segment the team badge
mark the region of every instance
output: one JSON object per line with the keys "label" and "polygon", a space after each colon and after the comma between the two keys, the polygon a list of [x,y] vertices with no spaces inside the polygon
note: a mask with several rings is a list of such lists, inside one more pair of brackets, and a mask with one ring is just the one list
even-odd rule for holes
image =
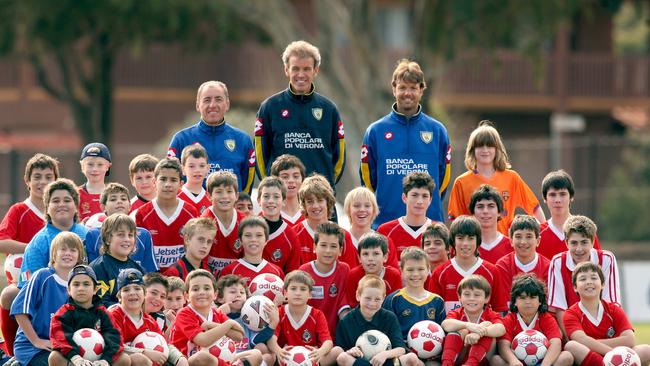
{"label": "team badge", "polygon": [[323,109],[321,108],[312,108],[312,114],[315,119],[319,121],[322,119],[323,111]]}
{"label": "team badge", "polygon": [[276,249],[272,254],[272,256],[273,260],[277,262],[278,261],[282,258],[282,254],[280,250],[281,249]]}
{"label": "team badge", "polygon": [[240,251],[241,247],[241,243],[240,239],[236,239],[234,243],[233,244],[234,250],[238,252]]}
{"label": "team badge", "polygon": [[427,310],[427,318],[431,320],[434,320],[435,318],[436,312],[434,308],[431,308]]}
{"label": "team badge", "polygon": [[309,343],[312,337],[311,333],[306,329],[305,329],[302,335],[302,339],[305,343]]}
{"label": "team badge", "polygon": [[338,289],[336,285],[337,284],[332,283],[329,289],[329,293],[332,298],[338,294]]}
{"label": "team badge", "polygon": [[393,133],[389,131],[390,132],[386,132],[384,136],[385,140],[392,140],[394,136],[394,134]]}
{"label": "team badge", "polygon": [[281,117],[284,118],[289,118],[290,114],[288,109],[283,109],[281,112]]}
{"label": "team badge", "polygon": [[504,201],[505,202],[506,200],[507,202],[510,197],[510,192],[508,191],[502,191],[501,194]]}
{"label": "team badge", "polygon": [[615,334],[615,331],[613,327],[611,326],[610,326],[607,331],[606,336],[609,338],[613,338]]}
{"label": "team badge", "polygon": [[236,144],[235,140],[233,139],[228,139],[224,141],[224,144],[227,149],[232,152],[233,151],[235,150]]}
{"label": "team badge", "polygon": [[411,315],[411,310],[409,309],[404,309],[406,310],[402,311],[401,316],[403,317],[407,317]]}
{"label": "team badge", "polygon": [[420,131],[420,135],[421,139],[425,144],[429,144],[432,140],[433,136],[433,133],[429,131]]}

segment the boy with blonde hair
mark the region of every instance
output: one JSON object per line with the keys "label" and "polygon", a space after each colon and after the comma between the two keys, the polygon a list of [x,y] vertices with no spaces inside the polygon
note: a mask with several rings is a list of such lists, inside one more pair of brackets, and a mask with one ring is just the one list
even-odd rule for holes
{"label": "boy with blonde hair", "polygon": [[183,235],[185,252],[178,261],[164,272],[164,276],[177,277],[185,281],[186,275],[195,269],[211,270],[208,264],[208,255],[211,249],[217,230],[215,223],[209,218],[202,217],[190,219],[183,228]]}

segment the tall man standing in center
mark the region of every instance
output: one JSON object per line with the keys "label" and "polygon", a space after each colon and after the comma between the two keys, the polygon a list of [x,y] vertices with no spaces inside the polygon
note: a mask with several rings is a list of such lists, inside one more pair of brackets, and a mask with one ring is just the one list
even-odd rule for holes
{"label": "tall man standing in center", "polygon": [[313,82],[319,71],[321,57],[318,48],[305,41],[295,41],[287,46],[282,56],[285,74],[289,80],[288,88],[266,99],[261,105],[257,114],[254,130],[255,148],[257,160],[257,170],[261,179],[269,175],[272,162],[281,154],[291,154],[299,158],[305,166],[307,175],[316,172],[326,177],[333,189],[342,175],[345,163],[345,149],[344,130],[339,113],[335,104],[327,98],[316,92]]}
{"label": "tall man standing in center", "polygon": [[426,172],[432,177],[436,185],[432,200],[427,212],[427,217],[435,221],[444,222],[444,215],[442,207],[442,201],[450,180],[451,170],[451,147],[446,128],[442,123],[425,114],[420,104],[426,86],[423,73],[418,63],[404,59],[398,61],[392,77],[392,91],[396,100],[390,113],[370,125],[365,132],[360,156],[361,162],[360,169],[361,183],[375,192],[379,207],[379,213],[373,226],[377,227],[384,223],[405,215],[405,204],[402,199],[401,190],[403,178],[415,171]]}

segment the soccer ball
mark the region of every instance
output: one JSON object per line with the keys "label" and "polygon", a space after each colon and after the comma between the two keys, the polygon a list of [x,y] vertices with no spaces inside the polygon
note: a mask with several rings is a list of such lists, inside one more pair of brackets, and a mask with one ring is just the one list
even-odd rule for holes
{"label": "soccer ball", "polygon": [[209,347],[205,348],[199,348],[202,350],[206,350],[212,355],[224,361],[233,362],[237,353],[236,350],[235,342],[231,339],[225,336],[224,336],[215,342]]}
{"label": "soccer ball", "polygon": [[315,366],[317,365],[310,360],[309,355],[311,352],[308,348],[301,346],[297,346],[293,347],[286,348],[289,354],[289,357],[286,362],[285,366]]}
{"label": "soccer ball", "polygon": [[264,304],[273,305],[273,302],[265,296],[256,295],[248,298],[242,307],[241,312],[241,320],[247,327],[253,331],[258,332],[268,325],[270,319],[267,313],[263,311]]}
{"label": "soccer ball", "polygon": [[605,366],[641,366],[641,361],[637,353],[632,349],[628,347],[623,346],[619,346],[614,348],[610,351],[605,354],[603,361]]}
{"label": "soccer ball", "polygon": [[21,267],[23,258],[23,254],[11,254],[6,257],[4,264],[4,269],[7,280],[10,283],[17,284],[19,280],[20,272]]}
{"label": "soccer ball", "polygon": [[149,331],[147,331],[140,334],[134,339],[132,343],[133,347],[137,348],[157,351],[167,355],[169,354],[169,350],[167,342],[165,338],[160,333]]}
{"label": "soccer ball", "polygon": [[381,352],[386,350],[390,350],[392,346],[390,341],[388,337],[384,334],[377,330],[368,330],[359,336],[356,342],[356,346],[361,350],[363,354],[365,359],[369,361],[377,354]]}
{"label": "soccer ball", "polygon": [[100,359],[105,345],[103,337],[99,332],[94,329],[88,328],[82,328],[73,333],[73,340],[77,345],[79,349],[79,355],[85,359],[91,361],[96,361]]}
{"label": "soccer ball", "polygon": [[282,279],[276,275],[268,273],[264,274],[257,275],[249,284],[249,289],[252,295],[261,295],[265,296],[270,299],[275,303],[276,303],[284,299],[283,293],[283,289],[284,283]]}
{"label": "soccer ball", "polygon": [[538,331],[530,329],[528,329],[521,332],[515,336],[511,344],[512,350],[515,355],[524,365],[533,366],[539,363],[544,357],[550,344],[548,340],[544,334]]}
{"label": "soccer ball", "polygon": [[435,322],[428,320],[424,320],[414,324],[410,329],[407,336],[407,341],[408,345],[411,349],[419,358],[424,360],[432,358],[438,355],[442,350],[443,342],[445,334],[442,328]]}

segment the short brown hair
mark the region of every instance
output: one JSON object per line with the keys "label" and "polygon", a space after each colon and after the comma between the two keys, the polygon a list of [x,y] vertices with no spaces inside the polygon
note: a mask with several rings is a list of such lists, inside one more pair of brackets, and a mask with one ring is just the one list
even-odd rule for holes
{"label": "short brown hair", "polygon": [[565,240],[567,240],[571,234],[576,233],[583,235],[589,239],[593,243],[595,239],[597,228],[596,224],[589,218],[585,216],[579,215],[570,215],[564,224],[563,228],[563,232],[565,236]]}
{"label": "short brown hair", "polygon": [[456,236],[472,236],[476,237],[476,246],[475,255],[479,256],[478,246],[482,243],[480,222],[473,216],[462,215],[453,220],[450,227],[451,238],[450,239],[453,247],[456,248]]}
{"label": "short brown hair", "polygon": [[[127,215],[121,213],[117,213],[107,217],[102,224],[101,229],[101,235],[102,245],[100,249],[100,254],[110,253],[109,248],[111,240],[115,231],[119,230],[120,228],[124,227],[135,236],[136,234],[136,225],[133,219]],[[135,250],[135,244],[134,246],[133,251]]]}
{"label": "short brown hair", "polygon": [[260,227],[264,230],[265,238],[267,241],[269,237],[269,232],[270,230],[268,225],[265,220],[261,217],[257,216],[248,216],[241,221],[238,226],[238,238],[241,240],[244,230],[249,227]]}
{"label": "short brown hair", "polygon": [[66,231],[62,231],[54,237],[51,243],[50,250],[50,259],[49,264],[52,268],[55,265],[56,251],[62,248],[77,249],[78,255],[76,265],[83,264],[85,255],[85,248],[82,241],[78,235],[72,232]]}
{"label": "short brown hair", "polygon": [[289,154],[283,154],[276,158],[272,164],[270,173],[274,176],[279,176],[281,171],[287,170],[293,168],[298,168],[302,178],[304,181],[306,174],[306,169],[304,165],[301,160],[297,157],[293,155]]}
{"label": "short brown hair", "polygon": [[581,262],[581,263],[577,264],[572,273],[572,282],[573,286],[576,286],[577,278],[580,273],[589,272],[594,272],[598,274],[601,284],[604,285],[605,281],[604,273],[599,265],[589,261]]}
{"label": "short brown hair", "polygon": [[236,175],[228,171],[220,170],[212,173],[208,176],[206,184],[206,188],[207,192],[211,195],[214,189],[220,186],[233,187],[236,193],[238,190],[238,180]]}
{"label": "short brown hair", "polygon": [[468,289],[477,289],[482,290],[485,294],[486,298],[490,296],[491,291],[491,287],[489,283],[483,276],[479,275],[470,275],[461,280],[457,288],[457,294],[460,296],[463,290]]}
{"label": "short brown hair", "polygon": [[495,147],[496,151],[494,161],[494,166],[496,170],[502,171],[511,167],[508,155],[504,145],[498,132],[491,121],[487,120],[482,120],[479,125],[471,134],[466,147],[465,158],[465,165],[468,170],[475,170],[477,164],[475,154],[475,148],[483,146]]}
{"label": "short brown hair", "polygon": [[181,165],[178,159],[174,158],[165,158],[160,160],[156,166],[154,170],[154,174],[156,178],[160,175],[162,169],[169,169],[177,171],[178,175],[182,179],[183,174]]}
{"label": "short brown hair", "polygon": [[257,199],[260,200],[262,196],[262,189],[266,187],[266,188],[273,187],[278,188],[281,192],[282,199],[285,200],[287,195],[287,190],[282,181],[278,177],[274,176],[268,176],[263,178],[261,182],[259,183],[257,191]]}
{"label": "short brown hair", "polygon": [[478,202],[482,200],[486,200],[495,202],[499,215],[497,216],[497,220],[501,220],[501,214],[504,210],[504,205],[503,200],[500,193],[493,187],[487,184],[481,184],[471,195],[470,199],[469,208],[471,214],[474,215],[475,213],[475,207]]}
{"label": "short brown hair", "polygon": [[313,196],[318,199],[325,199],[327,203],[327,216],[329,217],[331,214],[335,204],[335,199],[334,192],[330,184],[324,176],[314,173],[304,180],[298,192],[298,198],[305,217],[308,217],[305,200],[310,196]]}
{"label": "short brown hair", "polygon": [[344,247],[345,239],[345,234],[338,224],[328,221],[318,225],[315,231],[314,240],[314,245],[317,245],[322,235],[329,235],[336,236],[338,240],[339,245],[340,249]]}
{"label": "short brown hair", "polygon": [[520,230],[528,230],[534,233],[536,238],[538,238],[540,234],[540,227],[539,223],[533,216],[527,215],[516,215],[510,227],[509,232],[512,241],[515,231]]}
{"label": "short brown hair", "polygon": [[417,62],[406,59],[400,59],[397,63],[395,68],[393,72],[391,85],[395,87],[399,81],[403,81],[407,82],[416,83],[423,89],[427,88],[426,87],[426,83],[424,79],[424,74],[420,66]]}
{"label": "short brown hair", "polygon": [[72,180],[65,178],[58,178],[58,179],[50,183],[45,187],[44,192],[43,199],[45,207],[45,212],[47,221],[51,221],[51,218],[48,212],[48,208],[51,197],[54,192],[58,190],[63,190],[68,192],[72,197],[75,207],[75,211],[74,220],[77,221],[78,219],[78,212],[77,208],[79,205],[79,194],[76,186]]}
{"label": "short brown hair", "polygon": [[125,194],[127,197],[127,201],[129,198],[129,190],[123,185],[119,183],[115,182],[110,182],[112,183],[107,184],[100,196],[100,202],[102,205],[106,205],[109,195],[114,194]]}
{"label": "short brown hair", "polygon": [[404,269],[406,262],[410,260],[415,261],[422,261],[426,263],[427,268],[431,267],[430,266],[429,260],[427,255],[422,248],[414,247],[408,247],[400,254],[400,269]]}
{"label": "short brown hair", "polygon": [[548,191],[552,188],[558,190],[563,189],[567,189],[570,198],[573,198],[575,192],[574,183],[572,178],[567,172],[562,169],[558,170],[552,171],[547,174],[543,179],[542,184],[542,196],[545,201]]}
{"label": "short brown hair", "polygon": [[144,274],[143,278],[145,287],[145,289],[148,288],[153,285],[158,284],[162,285],[168,293],[169,284],[167,276],[164,275],[158,272],[150,272],[145,274]]}
{"label": "short brown hair", "polygon": [[421,242],[422,248],[424,245],[424,241],[428,238],[432,237],[435,238],[439,238],[444,241],[446,251],[449,251],[450,243],[450,234],[449,230],[446,225],[440,222],[434,222],[426,227],[425,231],[422,233]]}
{"label": "short brown hair", "polygon": [[187,160],[190,155],[196,159],[203,158],[208,162],[208,154],[206,150],[203,146],[198,143],[193,143],[195,144],[188,145],[184,147],[181,153],[181,165],[184,167]]}
{"label": "short brown hair", "polygon": [[321,62],[321,56],[318,48],[310,43],[303,40],[292,42],[286,47],[282,55],[282,60],[284,65],[287,66],[289,65],[289,60],[291,56],[295,56],[299,58],[312,58],[314,61],[314,67],[319,67]]}
{"label": "short brown hair", "polygon": [[197,230],[202,229],[212,231],[214,231],[216,236],[217,228],[216,224],[214,220],[208,217],[200,217],[196,218],[193,218],[187,221],[182,230],[184,241],[186,245],[195,234]]}
{"label": "short brown hair", "polygon": [[410,190],[417,188],[426,188],[432,196],[433,192],[436,186],[435,182],[429,174],[425,172],[413,172],[404,177],[402,183],[403,187],[403,194],[407,195]]}
{"label": "short brown hair", "polygon": [[206,270],[202,269],[195,269],[190,272],[186,277],[185,282],[185,292],[189,292],[190,284],[191,284],[191,280],[198,277],[205,277],[210,279],[214,290],[215,290],[215,293],[217,288],[216,286],[216,280],[213,274]]}
{"label": "short brown hair", "polygon": [[287,274],[284,280],[284,290],[286,291],[292,282],[303,284],[307,286],[310,292],[311,292],[315,283],[312,277],[307,272],[300,270],[294,270]]}
{"label": "short brown hair", "polygon": [[380,290],[385,297],[386,293],[386,286],[384,280],[379,277],[375,275],[365,275],[359,282],[357,288],[357,292],[356,290],[357,295],[362,295],[363,289],[368,288],[375,288]]}
{"label": "short brown hair", "polygon": [[236,285],[241,285],[245,289],[247,297],[250,296],[249,289],[247,285],[247,279],[234,274],[229,274],[220,277],[215,286],[215,290],[218,299],[223,298],[226,288]]}
{"label": "short brown hair", "polygon": [[184,291],[184,282],[180,277],[174,276],[170,276],[167,278],[168,282],[168,294],[174,291],[179,290]]}
{"label": "short brown hair", "polygon": [[129,168],[129,176],[132,178],[137,172],[141,171],[150,172],[154,172],[157,164],[160,160],[154,156],[150,154],[140,154],[135,157],[130,161]]}
{"label": "short brown hair", "polygon": [[25,167],[25,177],[28,181],[31,177],[32,171],[35,169],[50,169],[53,171],[55,180],[60,176],[58,160],[47,155],[41,153],[37,153],[28,160]]}

